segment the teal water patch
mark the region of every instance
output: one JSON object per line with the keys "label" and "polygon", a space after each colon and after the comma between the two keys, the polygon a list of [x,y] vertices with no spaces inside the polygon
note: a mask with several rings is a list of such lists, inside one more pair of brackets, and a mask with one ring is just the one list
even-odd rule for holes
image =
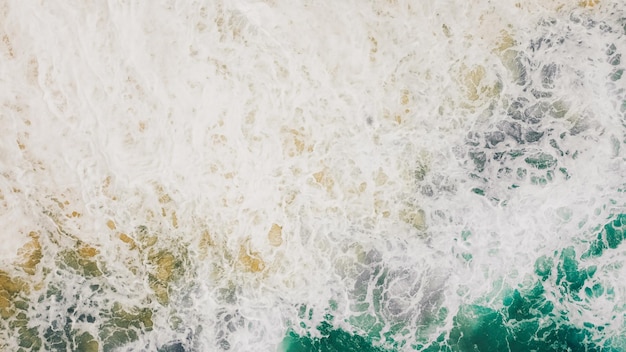
{"label": "teal water patch", "polygon": [[503,299],[504,308],[499,310],[479,305],[462,305],[454,319],[454,325],[447,337],[443,335],[436,341],[427,346],[415,346],[416,350],[429,352],[466,351],[494,352],[505,351],[592,351],[613,352],[622,351],[621,347],[612,347],[617,341],[608,340],[604,342],[594,339],[594,332],[603,330],[603,326],[596,326],[587,322],[583,328],[577,327],[570,323],[566,314],[555,311],[554,305],[545,298],[543,287],[539,284],[532,290],[524,294],[517,289]]}
{"label": "teal water patch", "polygon": [[621,244],[626,236],[626,214],[619,214],[613,221],[605,225],[597,235],[595,240],[592,243],[589,250],[583,255],[583,258],[596,257],[600,256],[608,249],[614,249]]}
{"label": "teal water patch", "polygon": [[327,335],[320,338],[312,338],[308,336],[301,336],[291,331],[283,341],[282,346],[282,351],[287,352],[376,352],[390,351],[372,345],[371,341],[361,336],[348,333],[340,329],[336,329],[330,331]]}
{"label": "teal water patch", "polygon": [[621,350],[610,346],[610,342],[603,344],[593,341],[593,330],[598,328],[590,324],[585,329],[576,327],[568,322],[567,316],[555,311],[553,304],[545,298],[545,293],[541,284],[537,284],[532,290],[523,293],[519,290],[515,290],[503,299],[503,308],[498,310],[480,305],[462,305],[454,319],[454,324],[447,338],[443,335],[436,341],[428,346],[415,346],[417,350],[431,352],[471,351],[492,352],[509,351],[513,352],[532,351],[593,351],[616,352]]}
{"label": "teal water patch", "polygon": [[549,154],[543,153],[537,153],[537,154],[529,156],[524,159],[526,163],[538,169],[543,169],[552,168],[557,165],[557,160]]}
{"label": "teal water patch", "polygon": [[[503,298],[503,308],[498,310],[482,305],[462,305],[453,320],[453,327],[447,336],[443,333],[434,343],[411,346],[410,350],[430,352],[474,351],[487,352],[514,351],[584,351],[615,352],[622,350],[618,347],[612,347],[610,339],[602,345],[593,339],[594,332],[603,330],[603,327],[586,324],[584,328],[578,328],[569,323],[567,315],[556,311],[552,302],[546,299],[543,286],[539,281],[536,286],[527,292],[514,290]],[[376,346],[370,338],[335,328],[327,320],[318,327],[321,337],[302,336],[290,330],[282,343],[280,350],[286,352],[328,352],[353,351],[374,352],[397,351]]]}
{"label": "teal water patch", "polygon": [[[581,351],[594,351],[611,352],[624,351],[625,341],[619,337],[603,338],[602,333],[607,327],[586,322],[580,327],[570,322],[570,312],[557,309],[551,300],[547,298],[544,285],[556,284],[562,291],[563,296],[559,300],[581,301],[581,291],[585,293],[586,299],[592,299],[611,294],[611,290],[596,282],[590,282],[598,270],[593,264],[584,268],[580,261],[593,256],[598,256],[608,249],[614,249],[623,241],[625,234],[626,214],[621,214],[604,226],[586,253],[579,260],[573,247],[565,248],[553,258],[546,256],[539,257],[533,266],[538,279],[532,288],[509,290],[502,300],[502,309],[497,309],[481,305],[462,305],[454,319],[453,327],[447,337],[443,335],[436,341],[428,346],[415,346],[420,350],[432,352],[439,351]],[[555,258],[559,258],[555,266]]]}
{"label": "teal water patch", "polygon": [[[365,331],[364,335],[343,330],[333,325],[333,317],[327,313],[325,321],[317,327],[321,337],[312,337],[309,333],[300,335],[290,329],[282,342],[281,351],[290,352],[362,351],[369,352],[400,351],[449,352],[464,352],[468,351],[491,352],[509,351],[514,352],[536,351],[557,352],[565,351],[610,352],[625,351],[626,339],[619,336],[606,336],[605,332],[612,322],[606,321],[604,325],[585,321],[582,325],[573,323],[571,318],[575,312],[569,311],[560,304],[566,301],[578,304],[601,297],[611,299],[612,290],[596,280],[597,270],[596,265],[585,265],[585,257],[598,256],[623,242],[626,214],[620,214],[603,226],[595,241],[590,244],[590,249],[579,258],[574,247],[567,247],[549,256],[545,255],[538,258],[534,264],[535,281],[527,288],[504,288],[504,293],[498,296],[500,301],[494,305],[486,303],[462,304],[452,319],[452,328],[447,332],[441,333],[434,341],[418,343],[413,345],[403,344],[377,346],[379,334],[372,334]],[[431,321],[433,325],[441,326],[445,317]],[[558,294],[548,294],[548,287],[557,288]],[[393,341],[394,336],[385,334],[386,341]],[[416,336],[419,341],[426,340],[426,336]],[[385,322],[392,326],[395,322]],[[351,324],[355,321],[348,319]],[[469,232],[462,235],[469,236]]]}
{"label": "teal water patch", "polygon": [[[509,289],[502,299],[502,307],[498,309],[478,304],[465,304],[461,306],[453,320],[453,327],[447,335],[443,334],[435,341],[429,345],[416,345],[415,349],[428,352],[449,351],[478,351],[482,352],[511,351],[587,351],[610,352],[624,351],[626,342],[622,337],[603,337],[606,326],[585,322],[581,326],[577,326],[570,321],[570,312],[555,307],[555,303],[547,297],[545,286],[554,284],[561,289],[562,297],[556,301],[565,301],[582,302],[581,291],[585,294],[585,299],[594,299],[604,295],[611,296],[611,290],[596,282],[590,282],[598,269],[593,265],[584,267],[580,261],[590,257],[601,255],[605,250],[615,248],[623,241],[625,234],[626,214],[621,214],[604,226],[589,250],[579,260],[573,247],[565,248],[553,258],[546,256],[539,257],[533,267],[538,278],[533,287],[526,289]],[[555,266],[555,258],[559,258]]]}
{"label": "teal water patch", "polygon": [[373,345],[373,341],[370,338],[361,336],[357,334],[352,334],[338,328],[334,328],[328,320],[333,320],[331,318],[318,325],[317,330],[321,333],[321,337],[311,337],[309,333],[305,336],[299,335],[292,330],[288,332],[281,345],[281,351],[288,352],[391,352],[392,350],[384,349]]}
{"label": "teal water patch", "polygon": [[591,266],[585,269],[579,269],[579,264],[576,258],[576,253],[573,247],[567,247],[561,253],[560,262],[557,269],[557,275],[556,284],[566,288],[572,296],[577,299],[577,293],[584,285],[586,280],[593,277],[597,269],[594,265]]}

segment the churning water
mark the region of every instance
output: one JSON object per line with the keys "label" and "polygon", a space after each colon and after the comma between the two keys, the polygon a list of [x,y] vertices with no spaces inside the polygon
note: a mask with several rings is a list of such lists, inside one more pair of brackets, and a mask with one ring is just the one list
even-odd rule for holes
{"label": "churning water", "polygon": [[189,0],[80,0],[38,1],[7,0],[0,3],[0,237],[0,351],[482,351],[626,351],[626,115],[626,4],[620,0],[415,0],[259,0],[211,1]]}

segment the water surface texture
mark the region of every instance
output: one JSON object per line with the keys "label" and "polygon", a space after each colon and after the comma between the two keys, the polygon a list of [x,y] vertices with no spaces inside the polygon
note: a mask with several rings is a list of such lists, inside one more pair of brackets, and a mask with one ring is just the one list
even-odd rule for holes
{"label": "water surface texture", "polygon": [[8,0],[0,4],[0,351],[274,351],[279,352],[500,351],[626,351],[626,62],[626,3],[620,0],[414,0],[236,0],[232,1],[168,0],[72,0],[40,1]]}

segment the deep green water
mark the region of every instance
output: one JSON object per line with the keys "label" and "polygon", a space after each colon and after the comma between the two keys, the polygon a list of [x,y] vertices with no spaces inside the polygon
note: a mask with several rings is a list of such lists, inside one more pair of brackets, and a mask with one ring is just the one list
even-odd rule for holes
{"label": "deep green water", "polygon": [[447,333],[441,334],[434,342],[412,346],[379,347],[377,334],[363,335],[355,332],[349,332],[333,327],[333,316],[327,315],[325,321],[316,328],[322,337],[301,336],[290,330],[281,345],[285,352],[333,352],[352,351],[375,352],[410,350],[434,352],[461,351],[499,352],[503,351],[522,352],[530,351],[615,352],[626,350],[626,338],[597,339],[607,327],[586,322],[580,327],[570,322],[570,312],[558,310],[543,286],[553,283],[564,295],[557,299],[579,301],[606,296],[610,299],[614,293],[612,288],[598,283],[591,285],[586,283],[596,275],[597,267],[585,264],[586,259],[600,256],[610,250],[617,249],[626,237],[626,214],[620,214],[602,227],[587,251],[579,258],[573,247],[564,248],[552,258],[540,257],[534,265],[536,280],[533,286],[523,290],[518,289],[508,290],[496,308],[478,304],[462,304],[453,318],[453,328]]}

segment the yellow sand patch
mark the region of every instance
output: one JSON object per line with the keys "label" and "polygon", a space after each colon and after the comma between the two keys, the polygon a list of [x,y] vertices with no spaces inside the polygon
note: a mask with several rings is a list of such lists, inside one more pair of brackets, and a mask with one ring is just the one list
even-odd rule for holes
{"label": "yellow sand patch", "polygon": [[4,319],[6,319],[10,317],[14,314],[13,304],[11,302],[1,290],[0,293],[0,317]]}
{"label": "yellow sand patch", "polygon": [[204,258],[208,255],[209,247],[211,247],[215,246],[215,243],[214,243],[210,233],[208,230],[204,230],[201,235],[201,237],[199,243],[200,253],[203,258]]}
{"label": "yellow sand patch", "polygon": [[98,250],[90,246],[86,245],[82,246],[78,249],[78,251],[79,255],[84,258],[90,258],[94,257],[98,254]]}
{"label": "yellow sand patch", "polygon": [[172,201],[171,197],[165,191],[163,187],[163,186],[156,184],[155,187],[156,192],[159,197],[159,203],[164,204]]}
{"label": "yellow sand patch", "polygon": [[268,234],[268,238],[270,243],[270,245],[277,247],[281,245],[283,241],[282,238],[282,227],[276,224],[272,224]]}
{"label": "yellow sand patch", "polygon": [[156,278],[162,281],[169,281],[172,276],[174,267],[176,260],[174,256],[170,252],[165,252],[157,258],[156,264],[157,264]]}
{"label": "yellow sand patch", "polygon": [[28,236],[32,239],[17,251],[22,260],[18,265],[23,268],[25,272],[32,275],[35,274],[36,267],[40,262],[43,256],[42,252],[42,248],[40,242],[39,243],[40,237],[37,232],[30,232]]}
{"label": "yellow sand patch", "polygon": [[172,211],[171,218],[172,225],[174,228],[178,228],[178,220],[177,215],[175,211]]}
{"label": "yellow sand patch", "polygon": [[77,349],[78,351],[89,352],[98,352],[99,350],[99,344],[89,333],[85,332],[77,338]]}
{"label": "yellow sand patch", "polygon": [[506,30],[502,30],[501,32],[500,30],[500,36],[497,43],[496,50],[497,54],[501,54],[506,50],[512,48],[516,44],[514,39]]}
{"label": "yellow sand patch", "polygon": [[142,249],[144,249],[150,247],[154,245],[158,242],[158,236],[149,233],[144,229],[140,229],[137,236],[138,239],[140,244],[142,245]]}
{"label": "yellow sand patch", "polygon": [[466,97],[470,104],[474,103],[479,104],[485,100],[496,96],[499,92],[499,88],[497,82],[488,82],[487,77],[487,73],[484,67],[480,64],[470,69],[464,65],[461,68],[461,72],[462,78],[460,82],[465,92]]}
{"label": "yellow sand patch", "polygon": [[114,230],[116,229],[116,225],[114,221],[112,220],[108,220],[106,224],[109,229]]}
{"label": "yellow sand patch", "polygon": [[3,292],[10,296],[7,297],[13,297],[26,288],[26,284],[19,279],[14,279],[10,277],[8,273],[0,270],[0,292]]}
{"label": "yellow sand patch", "polygon": [[240,264],[243,268],[246,271],[255,273],[263,271],[265,268],[265,264],[261,258],[260,258],[258,253],[249,251],[248,245],[241,245],[238,258]]}
{"label": "yellow sand patch", "polygon": [[401,104],[404,105],[408,105],[410,100],[409,96],[409,92],[407,90],[403,90],[402,92],[401,99]]}
{"label": "yellow sand patch", "polygon": [[592,7],[599,4],[600,2],[600,0],[585,0],[579,2],[579,6],[584,7]]}
{"label": "yellow sand patch", "polygon": [[294,129],[287,129],[283,128],[281,132],[283,137],[283,148],[285,153],[290,157],[301,155],[305,152],[313,152],[313,146],[306,143],[306,136],[301,132]]}
{"label": "yellow sand patch", "polygon": [[154,268],[149,278],[149,285],[154,292],[158,302],[165,305],[169,302],[169,286],[171,281],[173,281],[176,275],[176,270],[179,269],[181,262],[175,257],[173,253],[164,250],[150,256],[149,258],[149,262]]}
{"label": "yellow sand patch", "polygon": [[103,180],[102,185],[102,190],[103,194],[113,200],[117,200],[117,198],[111,191],[111,178],[112,177],[108,176]]}
{"label": "yellow sand patch", "polygon": [[419,209],[406,209],[400,212],[400,219],[406,223],[410,225],[419,230],[426,230],[425,218],[425,214],[423,210]]}
{"label": "yellow sand patch", "polygon": [[218,146],[224,146],[226,145],[228,140],[226,136],[221,134],[211,135],[211,139],[213,143],[213,145]]}
{"label": "yellow sand patch", "polygon": [[475,101],[479,99],[479,91],[481,82],[485,76],[485,70],[483,66],[477,66],[472,69],[466,74],[463,82],[465,86],[467,94],[468,100]]}
{"label": "yellow sand patch", "polygon": [[6,319],[12,316],[15,312],[13,303],[13,299],[22,291],[27,289],[27,285],[20,280],[11,278],[8,273],[0,270],[0,317]]}
{"label": "yellow sand patch", "polygon": [[130,249],[134,249],[137,247],[135,241],[127,235],[123,233],[120,233],[119,236],[120,240],[125,243],[127,243],[130,247]]}
{"label": "yellow sand patch", "polygon": [[327,174],[328,171],[329,170],[325,169],[320,171],[313,174],[313,176],[316,182],[325,188],[329,192],[331,191],[334,185],[334,181],[332,177]]}

